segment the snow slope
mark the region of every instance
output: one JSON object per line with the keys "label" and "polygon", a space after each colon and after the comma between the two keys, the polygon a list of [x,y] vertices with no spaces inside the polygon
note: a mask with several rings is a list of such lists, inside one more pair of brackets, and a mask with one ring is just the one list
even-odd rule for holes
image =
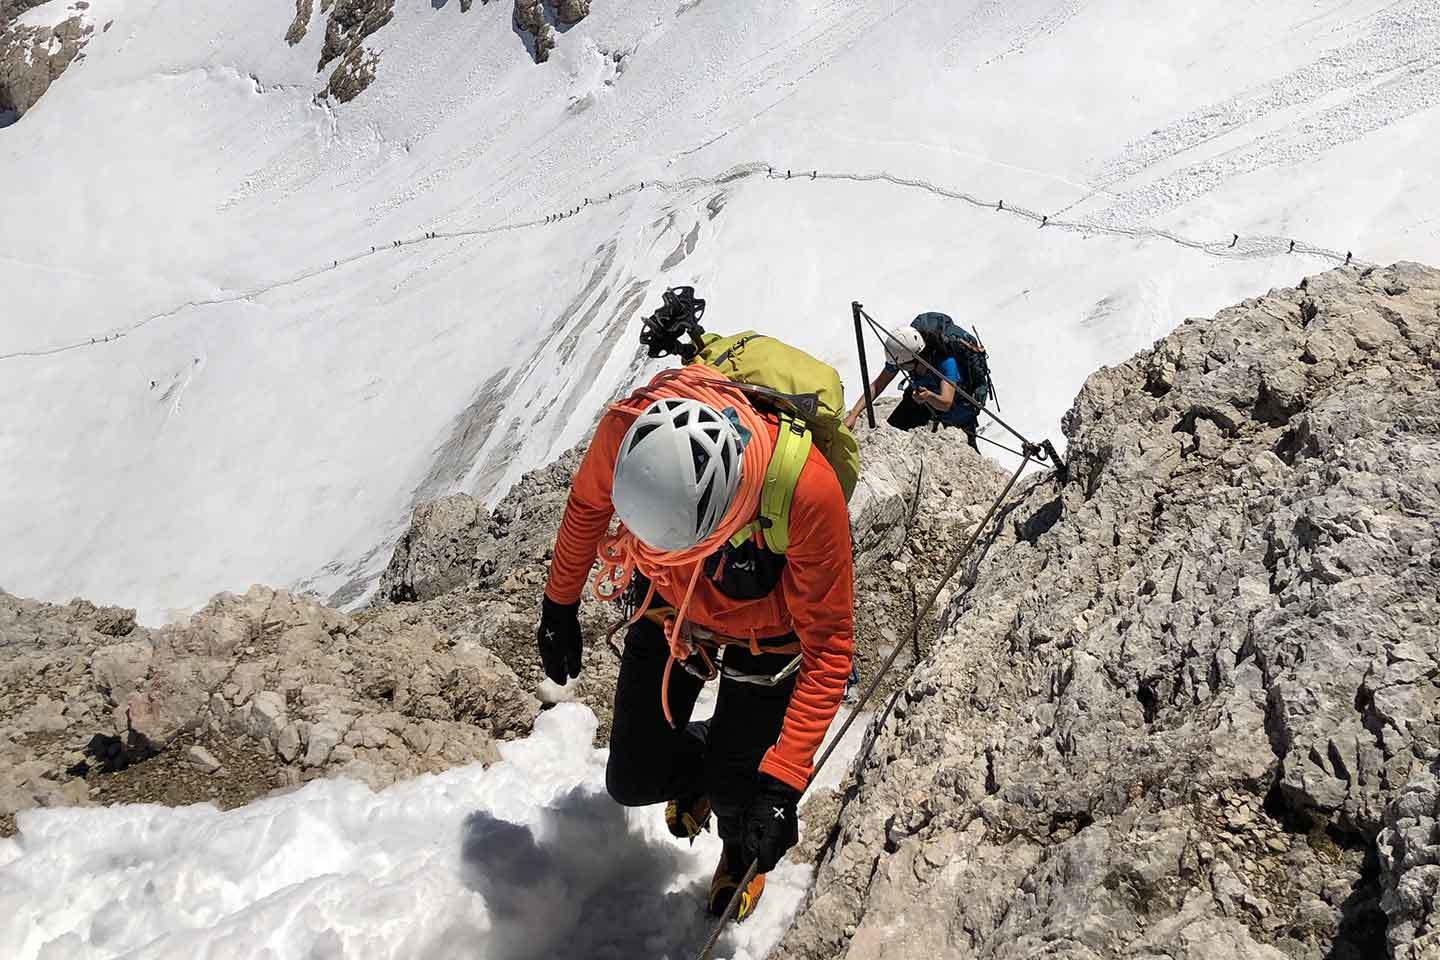
{"label": "snow slope", "polygon": [[[224,813],[208,805],[180,808],[145,806],[25,811],[16,839],[0,839],[0,936],[8,957],[89,960],[121,955],[134,958],[284,958],[540,960],[560,955],[599,960],[689,960],[712,929],[702,906],[721,844],[711,832],[687,847],[668,835],[659,807],[629,811],[614,804],[604,790],[605,752],[590,748],[597,722],[585,707],[566,703],[542,714],[531,737],[500,746],[504,761],[484,770],[474,765],[408,781],[377,793],[354,781],[325,780]],[[725,932],[715,956],[759,960],[780,939],[810,882],[811,867],[786,862],[769,875],[764,901],[752,919]],[[826,772],[839,774],[860,746],[858,722]]]}
{"label": "snow slope", "polygon": [[510,26],[510,5],[403,0],[368,45],[381,53],[375,84],[343,108],[316,99],[321,15],[297,47],[284,44],[292,2],[106,0],[97,17],[115,21],[34,108],[0,138],[0,411],[0,583],[20,594],[132,604],[150,621],[251,581],[298,582],[346,601],[362,596],[415,500],[454,488],[496,497],[518,474],[583,437],[601,404],[642,372],[633,345],[637,319],[669,284],[697,282],[715,329],[762,326],[856,373],[848,311],[852,299],[892,322],[935,308],[976,323],[990,346],[1003,414],[1030,433],[1058,438],[1057,421],[1086,374],[1143,346],[1181,321],[1342,260],[1439,259],[1440,9],[1432,0],[1160,0],[1142,5],[1111,0],[600,0],[539,67]]}

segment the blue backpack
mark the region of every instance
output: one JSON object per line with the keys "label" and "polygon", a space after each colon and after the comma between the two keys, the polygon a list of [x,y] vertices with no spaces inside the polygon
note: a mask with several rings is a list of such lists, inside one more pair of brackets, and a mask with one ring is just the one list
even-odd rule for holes
{"label": "blue backpack", "polygon": [[960,388],[971,395],[983,408],[986,404],[992,391],[986,349],[974,334],[954,322],[948,315],[932,312],[919,314],[910,325],[920,333],[930,348],[941,356],[954,358],[961,375]]}

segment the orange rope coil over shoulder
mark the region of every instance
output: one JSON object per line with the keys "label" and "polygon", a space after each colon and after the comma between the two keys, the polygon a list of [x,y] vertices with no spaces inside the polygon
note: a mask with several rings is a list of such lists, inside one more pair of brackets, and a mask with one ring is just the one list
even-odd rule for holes
{"label": "orange rope coil over shoulder", "polygon": [[[592,592],[596,598],[606,602],[619,598],[630,584],[637,569],[651,581],[648,593],[626,625],[637,622],[652,601],[658,582],[674,588],[685,582],[683,598],[673,618],[666,618],[664,631],[670,654],[661,685],[662,710],[669,725],[675,726],[668,704],[668,682],[675,663],[687,659],[694,650],[684,623],[705,559],[714,553],[757,516],[766,469],[773,452],[773,442],[766,424],[737,385],[713,369],[697,364],[661,372],[648,383],[610,409],[635,418],[656,400],[677,398],[698,400],[718,410],[733,409],[750,435],[743,451],[740,484],[731,505],[714,532],[691,548],[678,551],[660,551],[647,546],[621,523],[615,534],[602,539],[597,552],[601,568],[593,583]],[[691,568],[687,583],[683,577],[686,566]]]}

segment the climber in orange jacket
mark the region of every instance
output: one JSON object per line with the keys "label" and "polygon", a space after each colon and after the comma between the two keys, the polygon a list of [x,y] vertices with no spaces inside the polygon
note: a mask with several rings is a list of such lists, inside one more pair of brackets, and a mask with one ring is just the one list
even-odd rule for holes
{"label": "climber in orange jacket", "polygon": [[[817,448],[812,447],[797,482],[790,511],[788,551],[781,555],[765,550],[759,535],[679,566],[640,563],[630,590],[638,603],[654,588],[647,610],[628,629],[615,697],[606,786],[615,801],[631,807],[667,801],[666,820],[673,835],[694,840],[714,812],[724,849],[710,891],[710,912],[721,914],[753,861],[760,872],[742,895],[737,919],[752,914],[768,872],[798,839],[796,806],[810,778],[814,757],[841,702],[853,654],[853,570],[847,507],[836,473]],[[716,532],[741,487],[746,431],[733,409],[682,397],[656,400],[636,416],[619,405],[602,418],[572,485],[551,564],[537,640],[547,676],[559,684],[578,676],[581,660],[578,600],[614,513],[652,556],[693,551]],[[679,607],[692,635],[703,640],[677,668],[664,626]],[[718,672],[720,683],[714,715],[708,722],[688,722],[706,675]],[[767,430],[773,442],[779,421],[746,409],[747,422]],[[724,644],[721,666],[713,664],[703,637]],[[785,671],[798,654],[799,672]]]}

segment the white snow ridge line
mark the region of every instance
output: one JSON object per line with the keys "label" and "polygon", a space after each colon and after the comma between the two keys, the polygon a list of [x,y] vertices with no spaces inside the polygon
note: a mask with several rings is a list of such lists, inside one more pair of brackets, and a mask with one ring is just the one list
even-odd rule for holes
{"label": "white snow ridge line", "polygon": [[947,188],[926,180],[904,177],[887,172],[840,172],[815,169],[778,171],[773,165],[758,161],[734,166],[715,176],[642,181],[601,197],[587,197],[574,207],[546,216],[476,228],[445,231],[429,231],[417,237],[391,241],[348,256],[332,258],[332,265],[312,268],[292,276],[233,295],[187,302],[100,335],[54,346],[18,350],[0,354],[0,361],[49,356],[113,341],[153,322],[170,318],[188,309],[245,301],[308,280],[363,259],[421,243],[490,235],[558,223],[592,206],[599,206],[652,187],[671,193],[721,185],[763,174],[771,181],[817,181],[880,183],[925,191],[936,196],[1030,220],[1040,226],[1070,232],[1148,240],[1162,240],[1215,257],[1247,260],[1298,254],[1358,266],[1373,266],[1346,253],[1278,236],[1250,236],[1211,241],[1192,239],[1161,228],[1105,226],[1094,222],[1057,220],[1024,206],[985,200],[965,191]]}

